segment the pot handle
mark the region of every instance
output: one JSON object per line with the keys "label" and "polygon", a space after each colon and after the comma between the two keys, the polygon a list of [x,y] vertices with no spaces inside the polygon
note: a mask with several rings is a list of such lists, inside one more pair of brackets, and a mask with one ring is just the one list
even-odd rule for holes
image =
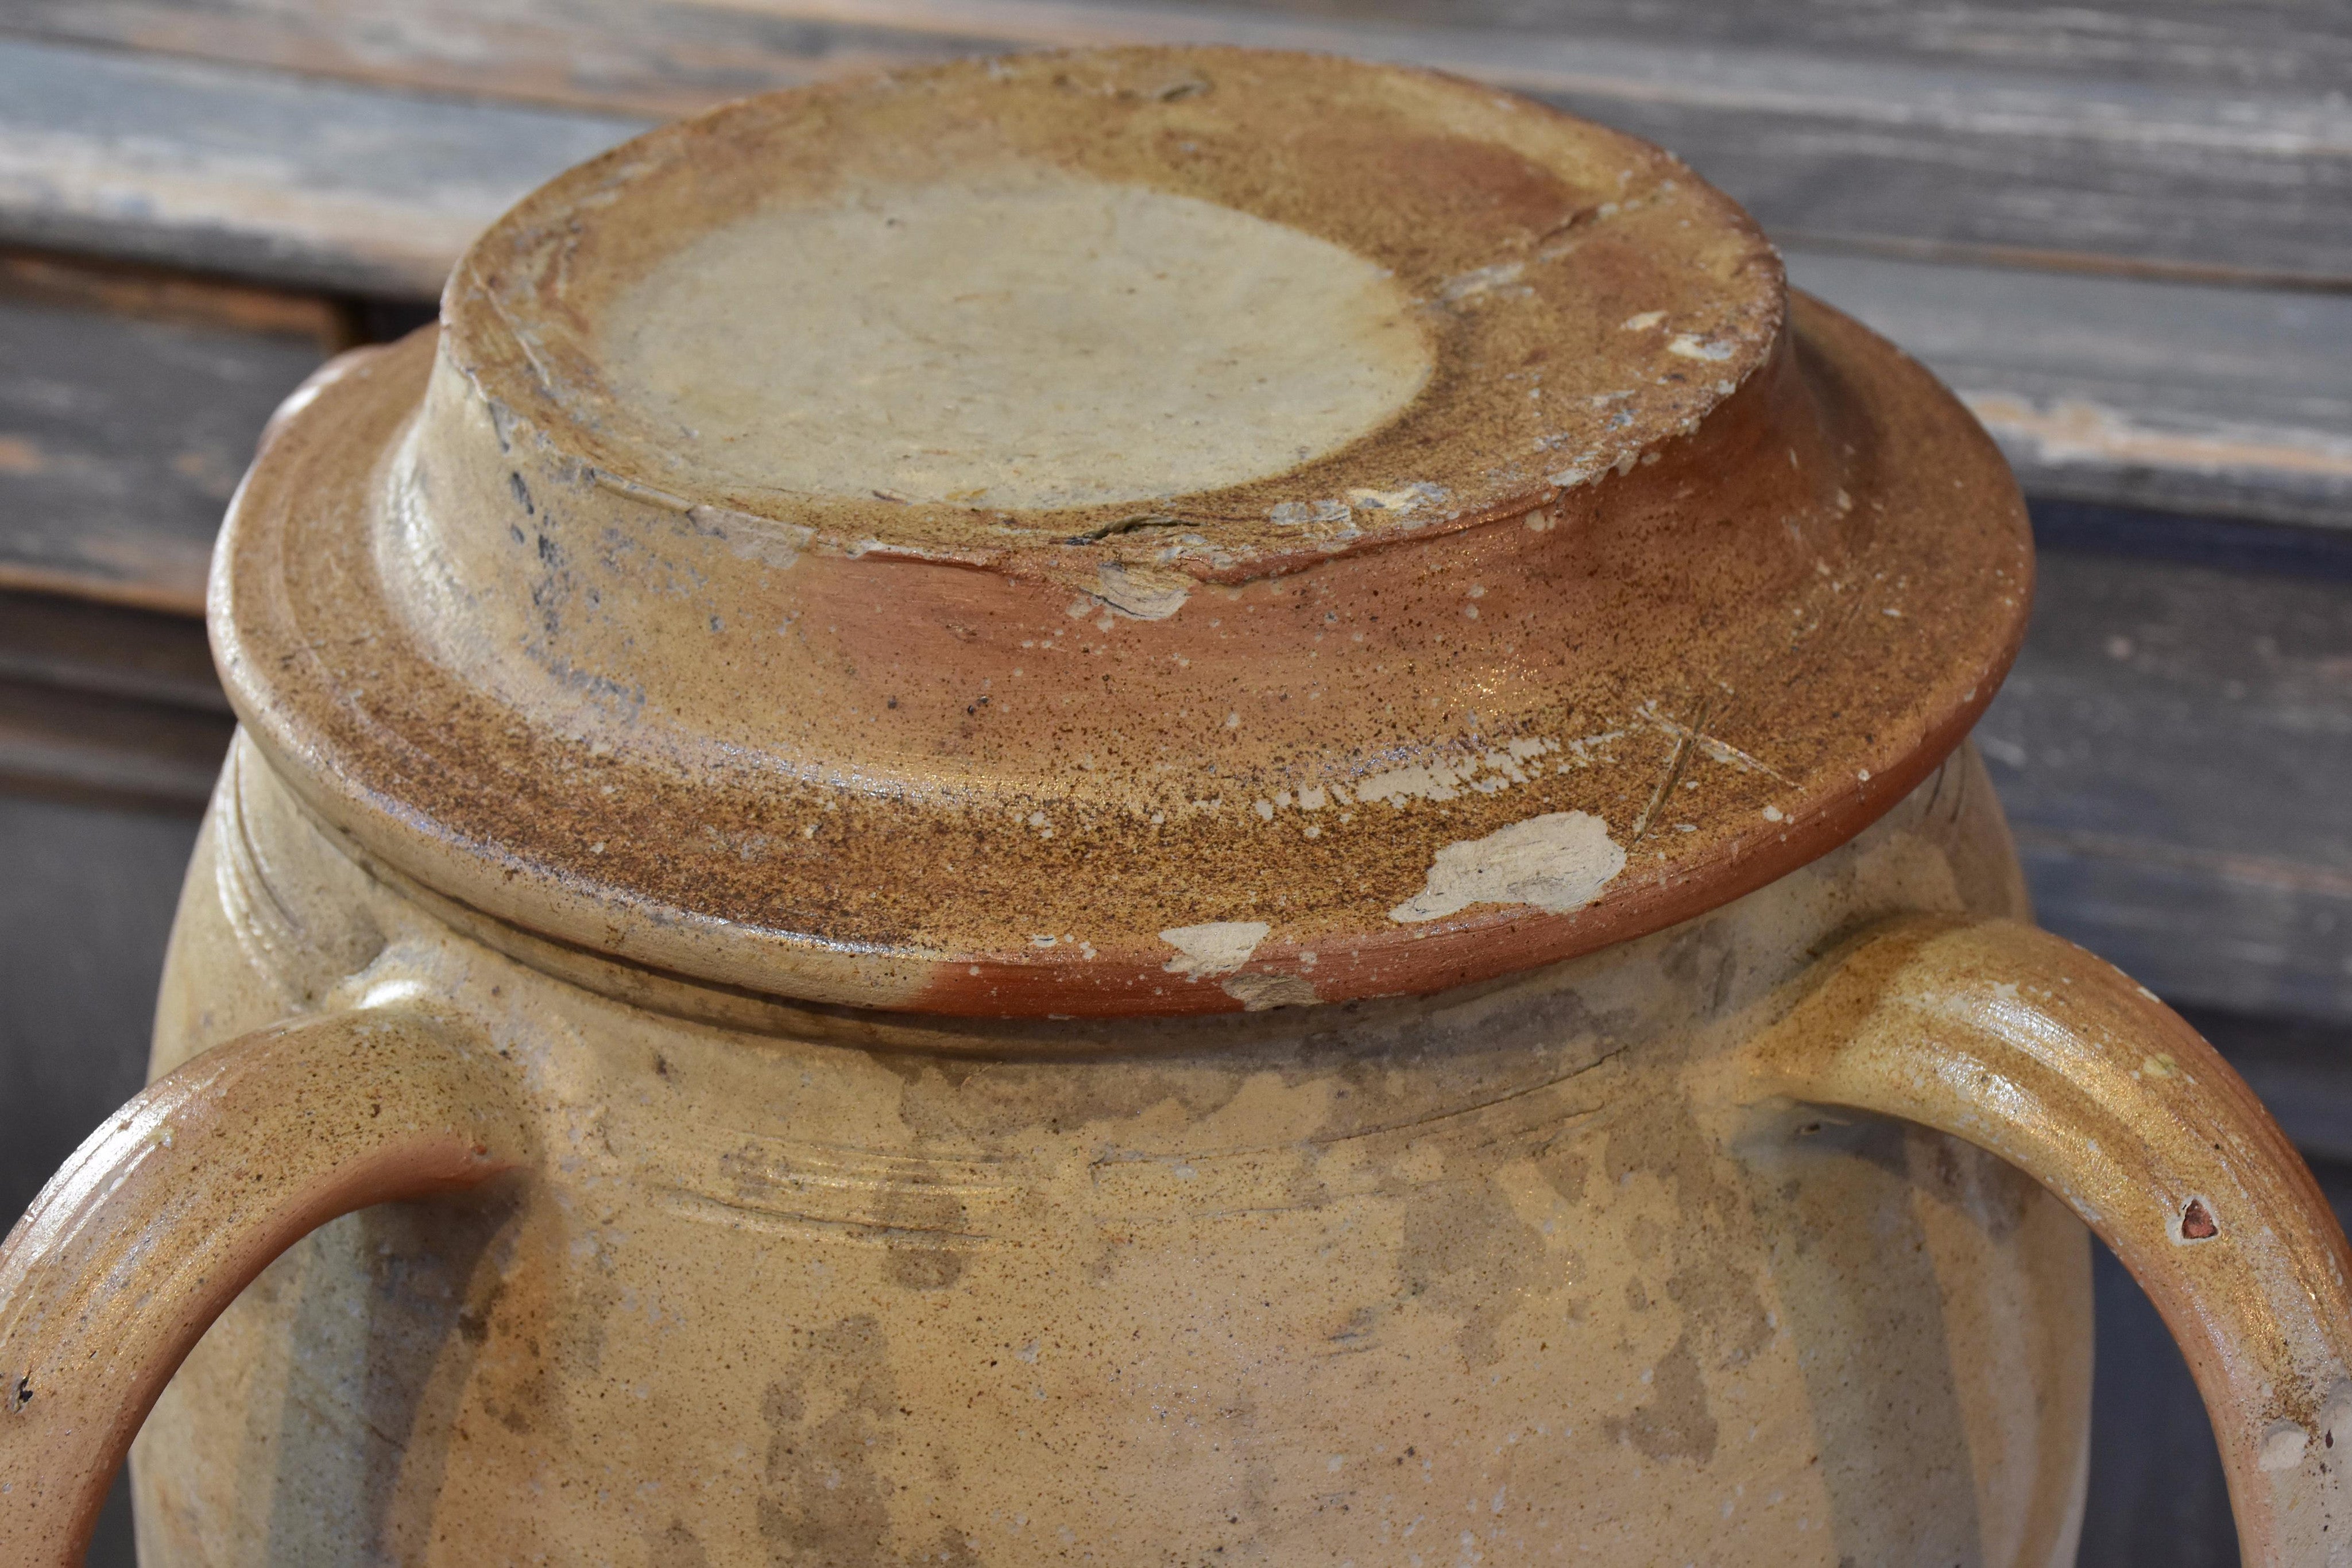
{"label": "pot handle", "polygon": [[2151,1298],[2185,1354],[2213,1422],[2247,1568],[2352,1563],[2352,1502],[2341,1479],[2352,1449],[2352,1250],[2306,1166],[2248,1086],[2183,1019],[2116,969],[2070,943],[2019,922],[1905,922],[1868,933],[1819,967],[1803,999],[1750,1045],[1748,1099],[1777,1095],[1906,1119],[1964,1139],[2019,1167],[2068,1203],[2106,1242]]}
{"label": "pot handle", "polygon": [[136,1097],[82,1144],[0,1246],[0,1561],[16,1568],[71,1568],[81,1562],[108,1487],[161,1390],[216,1316],[265,1266],[316,1226],[366,1205],[464,1190],[523,1162],[530,1140],[487,1047],[461,1028],[423,1012],[394,1006],[327,1015],[263,1030],[206,1051]]}

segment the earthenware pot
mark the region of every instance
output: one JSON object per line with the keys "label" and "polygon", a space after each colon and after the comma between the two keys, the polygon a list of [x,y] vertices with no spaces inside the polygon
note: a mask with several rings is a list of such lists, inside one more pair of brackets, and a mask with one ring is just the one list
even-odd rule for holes
{"label": "earthenware pot", "polygon": [[1785,289],[1777,256],[1742,214],[1655,149],[1465,82],[1313,57],[1151,51],[1021,57],[750,100],[631,142],[531,195],[467,254],[434,332],[341,361],[288,404],[233,508],[213,580],[215,648],[243,723],[189,879],[160,1011],[152,1087],[83,1146],[0,1258],[0,1550],[12,1563],[70,1563],[131,1439],[143,1561],[194,1563],[2068,1563],[2084,1487],[2090,1343],[2086,1220],[2138,1275],[2179,1333],[2213,1412],[2251,1563],[2343,1562],[2352,1532],[2332,1453],[2351,1408],[2345,1243],[2301,1163],[2240,1081],[2146,991],[2031,925],[1999,811],[1965,740],[2018,644],[2032,575],[2023,511],[1996,451],[1923,371],[1847,319]]}

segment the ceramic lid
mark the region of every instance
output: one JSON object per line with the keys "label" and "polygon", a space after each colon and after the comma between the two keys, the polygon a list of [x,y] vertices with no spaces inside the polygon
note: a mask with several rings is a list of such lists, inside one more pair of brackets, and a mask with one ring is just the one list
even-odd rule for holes
{"label": "ceramic lid", "polygon": [[1443,77],[1307,56],[1137,49],[980,62],[749,99],[634,141],[531,194],[474,245],[448,285],[440,329],[340,364],[289,405],[234,507],[213,589],[215,643],[238,712],[310,808],[385,866],[498,922],[692,979],[823,1002],[1025,1016],[1212,1011],[1432,990],[1655,930],[1748,890],[1853,835],[1941,760],[1989,700],[2021,634],[2032,564],[2021,503],[1998,454],[1956,402],[1888,344],[1785,287],[1777,256],[1746,215],[1661,151],[1522,99]]}

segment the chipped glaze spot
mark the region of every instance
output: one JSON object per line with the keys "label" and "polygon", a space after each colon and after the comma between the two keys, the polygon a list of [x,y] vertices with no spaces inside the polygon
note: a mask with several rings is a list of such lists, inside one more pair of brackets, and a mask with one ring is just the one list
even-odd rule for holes
{"label": "chipped glaze spot", "polygon": [[1163,965],[1165,971],[1197,979],[1232,973],[1246,963],[1270,931],[1270,925],[1263,922],[1214,922],[1160,931],[1160,939],[1177,949],[1179,955]]}
{"label": "chipped glaze spot", "polygon": [[1391,489],[1357,488],[1348,491],[1348,498],[1355,508],[1377,511],[1409,512],[1441,504],[1448,497],[1444,487],[1426,481],[1416,481]]}
{"label": "chipped glaze spot", "polygon": [[1265,1010],[1278,1007],[1312,1005],[1319,1000],[1311,983],[1301,976],[1278,974],[1234,975],[1221,982],[1221,988],[1228,995],[1243,1002],[1245,1011]]}
{"label": "chipped glaze spot", "polygon": [[1518,822],[1475,840],[1451,843],[1439,851],[1422,893],[1390,911],[1391,919],[1403,925],[1438,919],[1479,904],[1526,904],[1550,913],[1565,913],[1591,904],[1626,865],[1625,851],[1610,837],[1605,821],[1591,813],[1575,810],[1546,814]]}
{"label": "chipped glaze spot", "polygon": [[1439,298],[1445,303],[1454,303],[1469,299],[1517,282],[1526,270],[1526,262],[1513,261],[1475,268],[1450,278],[1439,288]]}
{"label": "chipped glaze spot", "polygon": [[2300,1464],[2308,1446],[2309,1435],[2297,1424],[2288,1419],[2273,1422],[2266,1429],[2261,1441],[2257,1460],[2258,1468],[2265,1472],[2290,1469]]}
{"label": "chipped glaze spot", "polygon": [[1310,503],[1287,501],[1276,505],[1269,510],[1269,520],[1278,526],[1287,527],[1320,523],[1345,523],[1351,517],[1352,509],[1348,503],[1333,498],[1322,498]]}
{"label": "chipped glaze spot", "polygon": [[1174,570],[1118,562],[1105,562],[1098,568],[1099,597],[1106,605],[1120,614],[1139,620],[1158,621],[1169,618],[1183,606],[1195,584],[1194,580]]}
{"label": "chipped glaze spot", "polygon": [[1730,359],[1738,350],[1734,342],[1696,337],[1689,334],[1680,334],[1669,342],[1667,352],[1679,357],[1707,361],[1721,361]]}
{"label": "chipped glaze spot", "polygon": [[1492,748],[1468,758],[1391,769],[1365,777],[1355,785],[1354,792],[1360,800],[1386,801],[1393,805],[1411,800],[1445,801],[1457,799],[1465,790],[1486,794],[1529,780],[1526,764],[1537,758],[1559,749],[1558,742],[1536,737],[1520,737],[1499,748]]}

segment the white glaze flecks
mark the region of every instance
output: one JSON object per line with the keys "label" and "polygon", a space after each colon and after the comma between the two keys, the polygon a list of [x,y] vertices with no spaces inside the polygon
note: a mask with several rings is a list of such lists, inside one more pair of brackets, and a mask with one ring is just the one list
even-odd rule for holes
{"label": "white glaze flecks", "polygon": [[1244,967],[1272,928],[1265,922],[1226,921],[1170,929],[1160,932],[1160,939],[1177,949],[1177,956],[1163,966],[1168,972],[1199,977],[1227,974]]}
{"label": "white glaze flecks", "polygon": [[1454,843],[1441,849],[1430,869],[1425,890],[1390,912],[1399,924],[1437,920],[1480,904],[1525,904],[1553,913],[1575,910],[1593,902],[1624,868],[1627,856],[1599,817],[1581,811],[1547,813],[1498,830],[1477,840]]}

